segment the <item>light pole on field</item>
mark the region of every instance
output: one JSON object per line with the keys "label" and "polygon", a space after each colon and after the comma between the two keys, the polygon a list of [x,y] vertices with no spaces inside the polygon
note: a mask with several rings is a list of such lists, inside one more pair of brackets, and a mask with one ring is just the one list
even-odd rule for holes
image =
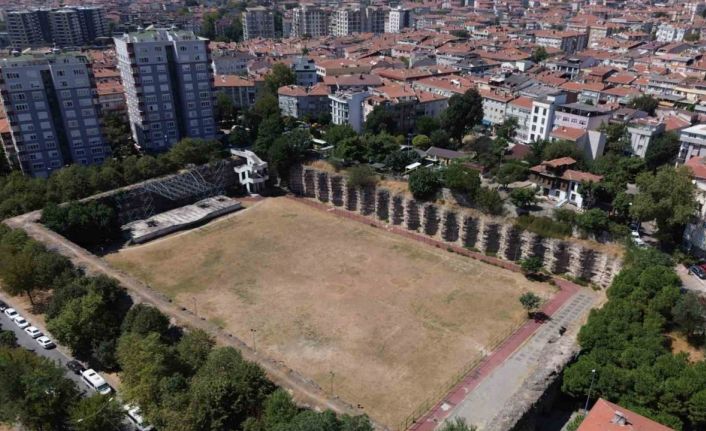
{"label": "light pole on field", "polygon": [[252,337],[253,349],[255,353],[257,353],[256,342],[256,334],[257,330],[252,328],[250,330]]}

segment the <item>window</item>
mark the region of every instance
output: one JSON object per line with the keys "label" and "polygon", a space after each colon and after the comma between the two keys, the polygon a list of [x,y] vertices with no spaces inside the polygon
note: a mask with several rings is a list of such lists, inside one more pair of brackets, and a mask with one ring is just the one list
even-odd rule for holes
{"label": "window", "polygon": [[26,99],[26,95],[23,93],[15,93],[17,94],[13,94],[12,98],[16,101],[22,101]]}
{"label": "window", "polygon": [[74,106],[73,101],[64,101],[63,104],[65,108],[72,108]]}
{"label": "window", "polygon": [[19,79],[19,73],[9,72],[8,72],[5,74],[8,79]]}
{"label": "window", "polygon": [[11,91],[18,90],[22,90],[22,88],[23,88],[21,83],[14,83],[9,86],[9,88]]}
{"label": "window", "polygon": [[75,76],[80,76],[85,75],[85,70],[83,69],[74,69],[73,72]]}
{"label": "window", "polygon": [[76,120],[68,120],[67,122],[67,126],[71,128],[75,128],[78,127],[78,121]]}

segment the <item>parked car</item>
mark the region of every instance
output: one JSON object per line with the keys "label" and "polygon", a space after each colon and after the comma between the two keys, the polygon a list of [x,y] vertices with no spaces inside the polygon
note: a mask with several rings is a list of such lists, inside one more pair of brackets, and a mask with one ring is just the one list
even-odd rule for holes
{"label": "parked car", "polygon": [[23,329],[31,325],[30,324],[23,316],[22,316],[18,314],[14,319],[13,319],[16,325],[21,329]]}
{"label": "parked car", "polygon": [[13,308],[7,308],[4,312],[10,319],[14,319],[15,317],[19,315],[19,313]]}
{"label": "parked car", "polygon": [[79,362],[75,360],[70,360],[66,365],[67,368],[71,371],[77,375],[82,375],[82,373],[86,370],[84,366]]}
{"label": "parked car", "polygon": [[689,273],[692,274],[696,275],[698,278],[702,279],[706,279],[706,271],[700,266],[696,265],[692,265],[689,269]]}
{"label": "parked car", "polygon": [[0,301],[0,311],[3,312],[8,308],[8,304],[1,300]]}
{"label": "parked car", "polygon": [[28,326],[30,327],[25,328],[25,332],[29,335],[34,339],[36,339],[44,335],[39,329],[33,326]]}
{"label": "parked car", "polygon": [[37,343],[45,349],[50,349],[56,347],[56,346],[53,341],[46,336],[41,336],[36,339]]}
{"label": "parked car", "polygon": [[139,431],[151,431],[155,428],[152,425],[148,424],[142,416],[140,408],[132,405],[127,404],[122,407],[126,412],[128,418],[135,426]]}
{"label": "parked car", "polygon": [[108,385],[104,378],[92,369],[88,369],[83,371],[81,375],[83,380],[92,388],[102,395],[106,395],[112,392],[112,388]]}
{"label": "parked car", "polygon": [[633,237],[633,241],[636,246],[640,248],[644,248],[648,247],[644,240],[643,240],[639,237]]}

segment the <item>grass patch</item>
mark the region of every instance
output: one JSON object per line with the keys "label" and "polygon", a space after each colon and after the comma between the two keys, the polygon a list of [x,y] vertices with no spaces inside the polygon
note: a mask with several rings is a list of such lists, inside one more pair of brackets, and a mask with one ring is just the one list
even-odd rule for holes
{"label": "grass patch", "polygon": [[564,238],[572,236],[572,227],[569,223],[556,221],[548,217],[527,215],[523,215],[516,218],[515,223],[516,226],[544,237],[557,238]]}

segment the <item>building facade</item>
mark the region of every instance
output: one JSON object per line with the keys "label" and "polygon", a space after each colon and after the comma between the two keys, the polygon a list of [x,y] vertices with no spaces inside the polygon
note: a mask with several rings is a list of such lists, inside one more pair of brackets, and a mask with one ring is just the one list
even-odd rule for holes
{"label": "building facade", "polygon": [[358,134],[362,131],[364,122],[363,109],[363,102],[370,94],[366,91],[340,91],[328,96],[330,100],[331,118],[332,124],[341,125],[349,124]]}
{"label": "building facade", "polygon": [[96,87],[86,56],[68,53],[49,55],[23,55],[0,60],[0,94],[11,128],[13,155],[23,173],[38,177],[47,177],[54,171],[68,164],[77,163],[84,165],[102,163],[111,152],[101,133],[100,122],[100,110],[95,95]]}
{"label": "building facade", "polygon": [[315,6],[304,5],[296,8],[292,11],[292,18],[291,37],[305,37],[303,36],[318,37],[328,35],[329,29],[329,12],[322,8]]}
{"label": "building facade", "polygon": [[258,38],[271,39],[275,38],[274,13],[270,10],[262,6],[256,7],[248,7],[242,14],[243,35],[244,40],[248,40]]}
{"label": "building facade", "polygon": [[127,34],[115,38],[116,52],[127,101],[130,124],[134,139],[139,147],[149,152],[159,152],[167,150],[181,139],[186,137],[212,139],[216,136],[213,102],[214,84],[208,40],[195,36],[194,32],[163,30],[154,30]]}
{"label": "building facade", "polygon": [[103,7],[99,6],[79,6],[52,9],[42,8],[8,11],[6,16],[8,32],[11,46],[15,48],[22,48],[52,45],[59,47],[78,47],[90,44],[98,38],[108,36],[108,26]]}

